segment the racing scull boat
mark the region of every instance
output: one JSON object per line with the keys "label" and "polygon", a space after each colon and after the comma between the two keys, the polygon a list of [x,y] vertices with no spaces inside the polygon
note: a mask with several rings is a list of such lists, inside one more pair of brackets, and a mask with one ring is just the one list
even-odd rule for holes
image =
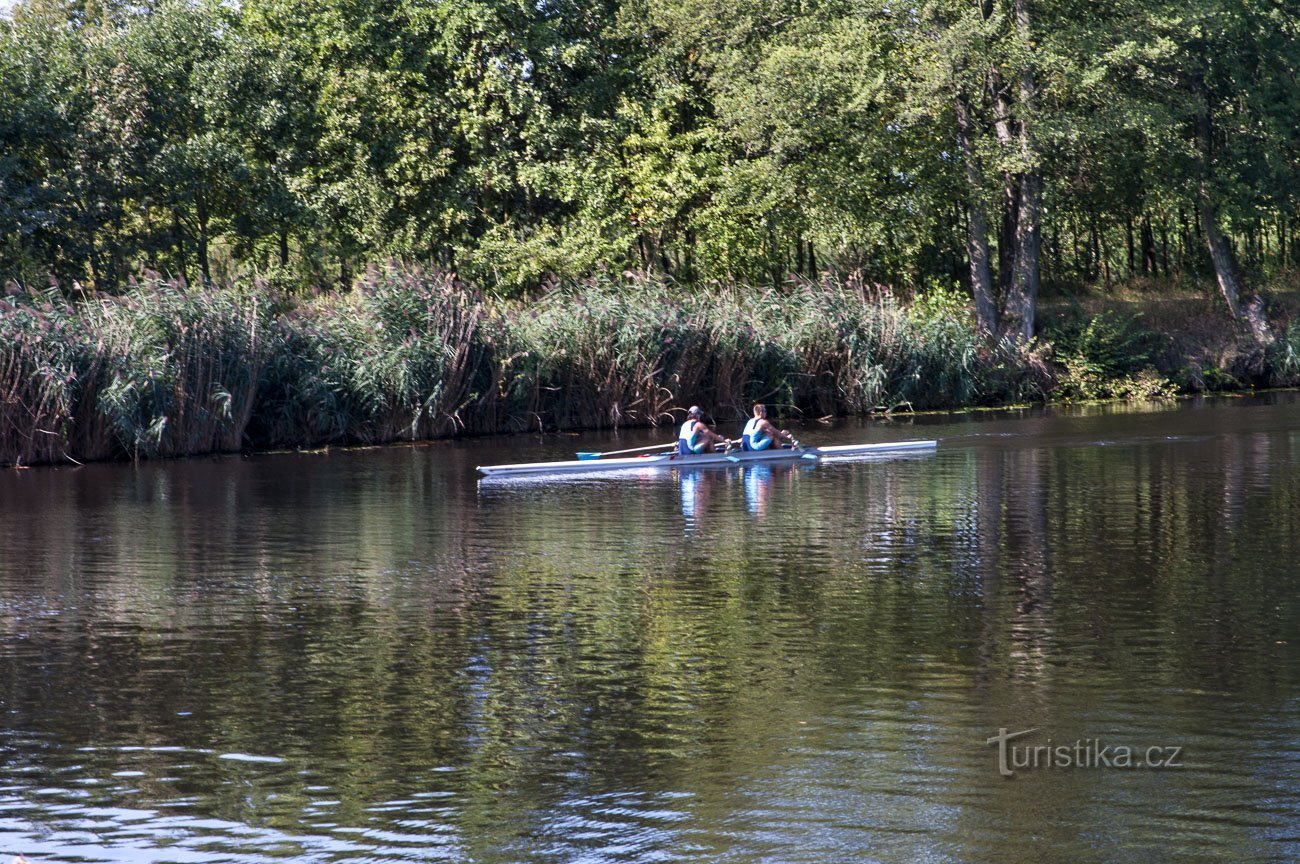
{"label": "racing scull boat", "polygon": [[478,467],[478,471],[489,477],[515,476],[529,474],[556,474],[593,473],[633,469],[719,467],[740,464],[780,462],[821,461],[930,450],[937,446],[936,440],[907,441],[820,447],[801,447],[777,450],[720,452],[707,454],[686,454],[670,453],[635,457],[511,464]]}

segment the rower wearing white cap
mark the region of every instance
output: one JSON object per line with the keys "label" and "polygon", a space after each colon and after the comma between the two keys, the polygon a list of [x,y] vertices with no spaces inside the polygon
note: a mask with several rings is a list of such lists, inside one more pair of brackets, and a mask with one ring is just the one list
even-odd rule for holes
{"label": "rower wearing white cap", "polygon": [[682,455],[696,454],[713,452],[717,444],[727,444],[727,438],[714,432],[703,421],[703,410],[697,406],[692,406],[687,413],[687,419],[680,428],[678,442],[678,453]]}

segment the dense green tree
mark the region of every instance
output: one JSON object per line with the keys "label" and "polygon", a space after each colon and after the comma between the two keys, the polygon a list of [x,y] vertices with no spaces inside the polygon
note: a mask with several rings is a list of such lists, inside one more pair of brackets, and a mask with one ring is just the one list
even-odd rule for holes
{"label": "dense green tree", "polygon": [[684,0],[436,0],[287,2],[22,0],[0,27],[0,275],[114,289],[143,269],[217,281],[275,269],[290,284],[349,284],[365,265],[392,259],[432,263],[502,293],[528,292],[552,281],[633,267],[698,285],[720,280],[782,284],[790,273],[859,270],[866,281],[916,292],[965,282],[984,332],[1021,341],[1034,335],[1039,283],[1052,286],[1213,273],[1228,307],[1265,331],[1248,279],[1295,263],[1300,145],[1300,11],[1293,0],[1195,0],[1191,3],[1057,0],[771,0],[763,3]]}
{"label": "dense green tree", "polygon": [[1286,192],[1297,181],[1296,132],[1300,106],[1300,40],[1296,39],[1300,8],[1295,4],[1199,0],[1195,2],[1122,5],[1106,53],[1107,68],[1122,79],[1123,91],[1141,113],[1141,126],[1155,168],[1164,170],[1160,182],[1192,204],[1220,291],[1231,313],[1239,316],[1243,287],[1238,257],[1227,231],[1234,226],[1248,233],[1268,215],[1279,214],[1284,227],[1290,215]]}

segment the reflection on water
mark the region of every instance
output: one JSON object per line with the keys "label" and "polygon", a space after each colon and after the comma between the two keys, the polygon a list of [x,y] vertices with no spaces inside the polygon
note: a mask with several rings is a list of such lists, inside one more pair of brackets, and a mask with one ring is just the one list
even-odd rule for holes
{"label": "reflection on water", "polygon": [[[744,507],[749,516],[761,519],[767,516],[774,482],[782,483],[787,489],[796,479],[797,473],[813,469],[808,463],[795,464],[760,464],[742,465],[732,468],[719,467],[677,470],[671,474],[665,473],[665,480],[675,477],[680,491],[682,515],[685,521],[685,533],[689,535],[702,526],[709,517],[711,507],[720,507],[722,517],[734,517],[734,509],[726,499],[736,495],[743,496]],[[710,504],[714,498],[725,499],[717,505]]]}
{"label": "reflection on water", "polygon": [[[760,517],[766,517],[771,496],[773,477],[772,465],[750,465],[744,469],[742,474],[746,507],[751,516]],[[785,473],[792,473],[796,468],[791,468]]]}
{"label": "reflection on water", "polygon": [[[920,457],[824,465],[764,465],[503,483],[477,481],[472,465],[569,457],[575,449],[618,449],[609,438],[518,438],[360,451],[5,473],[0,482],[0,848],[42,860],[127,861],[399,860],[504,861],[1002,861],[1295,860],[1300,857],[1300,689],[1297,684],[1300,607],[1300,400],[1286,394],[1150,413],[1113,410],[923,418],[906,427],[854,423],[800,433],[828,444],[913,437],[941,437],[940,450]],[[1186,767],[1175,770],[1041,770],[1001,779],[985,739],[1001,728],[1042,730],[1035,743],[1091,739],[1184,747]],[[620,436],[619,446],[653,443],[650,433]]]}

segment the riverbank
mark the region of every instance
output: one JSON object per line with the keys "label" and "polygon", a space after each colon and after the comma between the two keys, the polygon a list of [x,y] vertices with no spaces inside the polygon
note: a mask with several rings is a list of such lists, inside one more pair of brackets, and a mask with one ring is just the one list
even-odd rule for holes
{"label": "riverbank", "polygon": [[67,299],[57,292],[13,291],[0,306],[0,464],[162,457],[546,429],[602,428],[672,423],[689,402],[706,404],[720,422],[739,418],[753,400],[767,401],[784,414],[814,417],[894,410],[996,405],[1054,398],[1152,398],[1177,392],[1300,383],[1292,305],[1279,306],[1277,342],[1259,349],[1207,300],[1188,298],[1183,326],[1161,333],[1150,309],[1071,302],[1046,307],[1040,342],[1028,348],[988,344],[977,335],[962,295],[938,292],[905,304],[888,291],[832,277],[766,290],[732,286],[688,293],[638,276],[561,287],[530,303],[490,299],[445,274],[375,270],[351,292],[296,300],[272,294],[263,285],[198,290],[154,280],[136,285],[123,295]]}

